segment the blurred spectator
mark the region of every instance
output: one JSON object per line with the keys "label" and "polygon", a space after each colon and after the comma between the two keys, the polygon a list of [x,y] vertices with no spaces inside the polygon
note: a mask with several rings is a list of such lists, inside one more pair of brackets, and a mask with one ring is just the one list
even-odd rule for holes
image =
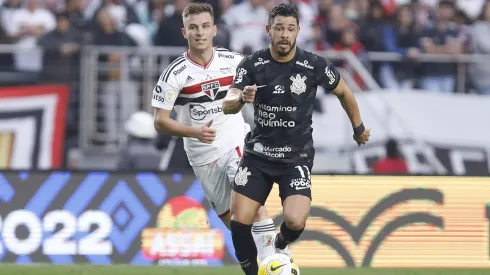
{"label": "blurred spectator", "polygon": [[136,13],[132,7],[125,2],[125,0],[102,0],[101,4],[95,13],[97,15],[100,10],[106,10],[112,18],[116,28],[119,31],[124,31],[127,26],[135,23],[139,23],[138,17]]}
{"label": "blurred spectator", "polygon": [[[365,59],[365,51],[363,46],[359,40],[359,31],[357,25],[353,24],[347,27],[341,32],[341,36],[340,41],[333,44],[333,49],[338,50],[336,51],[348,50],[361,59]],[[364,84],[359,74],[353,70],[349,71],[353,75],[354,79],[360,88],[364,88]],[[341,65],[344,69],[348,69],[350,67],[346,64]]]}
{"label": "blurred spectator", "polygon": [[410,6],[406,5],[400,6],[393,19],[394,19],[392,24],[386,24],[383,31],[384,41],[384,46],[386,51],[402,54],[404,58],[402,62],[385,63],[381,69],[380,80],[383,87],[393,89],[410,89],[414,87],[415,82],[417,75],[417,64],[415,60],[419,54],[418,43],[419,34],[417,33],[413,11]]}
{"label": "blurred spectator", "polygon": [[[436,21],[425,29],[422,33],[420,43],[422,51],[427,53],[442,54],[459,54],[463,52],[463,44],[458,35],[458,26],[454,23],[450,21],[454,19],[454,3],[449,0],[441,0],[437,8],[437,16]],[[422,75],[425,75],[421,80],[421,88],[428,91],[450,93],[454,92],[456,69],[456,64],[438,63],[424,63],[422,66]]]}
{"label": "blurred spectator", "polygon": [[85,18],[83,13],[84,7],[83,0],[66,0],[65,12],[67,13],[69,21],[70,21],[70,27],[78,31],[86,31],[88,27],[88,22]]}
{"label": "blurred spectator", "polygon": [[159,26],[155,38],[155,45],[164,46],[187,47],[187,40],[183,37],[182,30],[183,26],[182,13],[185,8],[190,2],[190,0],[175,0],[175,10],[172,16],[166,17],[163,21]]}
{"label": "blurred spectator", "polygon": [[[12,54],[8,53],[0,53],[0,70],[11,70],[14,63],[13,62],[13,58]],[[7,44],[11,44],[13,41],[12,37],[9,36],[5,30],[1,23],[0,24],[0,45]],[[3,13],[0,13],[0,22],[3,22],[1,15]]]}
{"label": "blurred spectator", "polygon": [[48,33],[40,39],[39,44],[43,49],[43,67],[42,80],[46,82],[54,82],[69,83],[74,81],[78,78],[79,74],[80,49],[82,41],[80,32],[73,28],[69,20],[69,13],[59,13],[57,16],[57,24],[56,29]]}
{"label": "blurred spectator", "polygon": [[386,147],[386,157],[378,161],[374,164],[372,169],[373,173],[380,174],[404,174],[408,173],[408,167],[406,161],[402,157],[399,151],[397,140],[391,139],[386,143],[385,149]]}
{"label": "blurred spectator", "polygon": [[314,24],[312,28],[312,34],[311,39],[305,42],[303,46],[305,50],[314,51],[324,51],[331,48],[331,45],[326,42],[325,36],[323,32],[322,31],[322,26],[318,24]]}
{"label": "blurred spectator", "polygon": [[[384,51],[383,36],[383,31],[385,24],[385,19],[383,7],[379,2],[372,2],[369,8],[369,12],[366,19],[361,23],[361,32],[360,41],[364,47],[365,51],[379,52]],[[372,65],[371,73],[372,73],[375,80],[380,81],[380,72],[381,62],[374,61],[371,65]]]}
{"label": "blurred spectator", "polygon": [[125,131],[128,136],[128,142],[125,148],[119,154],[117,169],[122,170],[157,170],[161,159],[161,154],[154,145],[154,140],[158,136],[153,124],[153,117],[151,114],[144,112],[136,112],[125,122]]}
{"label": "blurred spectator", "polygon": [[8,0],[1,6],[0,13],[1,23],[7,33],[12,33],[12,32],[9,28],[11,27],[11,23],[13,18],[13,14],[17,11],[22,9],[22,0]]}
{"label": "blurred spectator", "polygon": [[[217,26],[217,34],[214,39],[214,45],[220,47],[222,47],[230,49],[231,35],[231,31],[229,27],[228,27],[222,17],[215,14],[215,23]],[[222,0],[220,1],[219,2],[219,6],[218,11],[220,15],[225,13],[231,8],[233,4],[233,0]]]}
{"label": "blurred spectator", "polygon": [[[51,12],[38,6],[41,0],[26,0],[26,6],[13,14],[9,26],[10,35],[14,37],[17,46],[22,49],[34,49],[37,45],[38,38],[53,30],[56,26],[56,22],[55,18]],[[15,68],[20,71],[40,72],[42,68],[42,54],[39,52],[30,50],[32,51],[22,51],[14,55]]]}
{"label": "blurred spectator", "polygon": [[327,20],[326,33],[326,38],[328,43],[332,45],[336,43],[341,42],[341,35],[345,28],[349,27],[352,23],[345,15],[345,11],[343,6],[339,4],[335,4],[330,7],[328,16]]}
{"label": "blurred spectator", "polygon": [[[480,54],[490,54],[490,2],[487,2],[484,6],[478,21],[473,25],[471,32],[471,41],[472,49],[473,53]],[[470,67],[470,73],[474,88],[476,89],[477,93],[483,94],[490,95],[490,67],[488,62],[482,62],[480,63],[473,63]]]}
{"label": "blurred spectator", "polygon": [[[119,126],[121,122],[129,118],[132,113],[136,112],[139,105],[139,99],[136,84],[130,81],[121,82],[121,66],[129,63],[121,63],[123,58],[127,60],[129,56],[123,56],[119,53],[115,52],[109,54],[99,56],[99,61],[109,69],[108,72],[104,70],[99,75],[100,87],[100,94],[102,106],[103,128],[107,133],[108,138],[104,142],[110,143],[116,141],[119,134]],[[136,46],[135,42],[125,33],[117,30],[115,25],[113,19],[106,10],[102,10],[96,16],[98,25],[95,31],[94,41],[95,45],[110,46]]]}
{"label": "blurred spectator", "polygon": [[239,4],[233,6],[223,14],[222,18],[230,30],[231,37],[230,48],[235,51],[242,52],[245,47],[250,47],[254,51],[258,50],[267,46],[268,44],[267,38],[265,32],[265,26],[268,22],[268,12],[264,6],[264,0],[245,0]]}
{"label": "blurred spectator", "polygon": [[433,3],[427,3],[427,0],[411,0],[410,3],[411,6],[414,11],[416,27],[419,30],[423,30],[427,25],[431,24],[434,19],[435,15],[434,9],[437,2],[433,0]]}
{"label": "blurred spectator", "polygon": [[[95,45],[99,45],[110,46],[108,45],[117,46],[135,46],[136,44],[127,34],[118,30],[117,29],[113,18],[112,18],[107,10],[100,10],[96,17],[97,25],[94,31],[94,38],[93,42]],[[119,56],[116,54],[112,54],[107,58],[110,60],[119,60]]]}
{"label": "blurred spectator", "polygon": [[152,38],[154,40],[157,32],[159,24],[163,22],[164,18],[164,12],[166,5],[165,0],[150,0],[146,1],[139,1],[136,5],[136,11],[140,21],[148,30]]}

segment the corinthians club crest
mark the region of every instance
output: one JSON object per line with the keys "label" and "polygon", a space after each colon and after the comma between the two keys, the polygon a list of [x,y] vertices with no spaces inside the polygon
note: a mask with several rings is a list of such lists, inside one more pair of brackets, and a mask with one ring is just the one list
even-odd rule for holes
{"label": "corinthians club crest", "polygon": [[300,94],[305,92],[307,87],[305,83],[305,80],[308,78],[305,76],[301,77],[301,75],[297,73],[296,77],[291,76],[290,78],[292,81],[293,82],[291,86],[290,85],[291,92],[299,95]]}

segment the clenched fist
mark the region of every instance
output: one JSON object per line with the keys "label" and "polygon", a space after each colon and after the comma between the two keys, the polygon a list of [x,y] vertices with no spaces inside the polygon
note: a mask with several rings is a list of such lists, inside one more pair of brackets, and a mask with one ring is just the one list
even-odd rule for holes
{"label": "clenched fist", "polygon": [[364,132],[358,136],[357,137],[354,133],[353,138],[356,142],[357,142],[358,146],[362,146],[360,145],[365,144],[368,142],[370,135],[370,128],[365,128]]}
{"label": "clenched fist", "polygon": [[246,86],[242,92],[241,96],[242,100],[246,103],[252,103],[254,100],[257,89],[256,85],[252,85],[254,86]]}

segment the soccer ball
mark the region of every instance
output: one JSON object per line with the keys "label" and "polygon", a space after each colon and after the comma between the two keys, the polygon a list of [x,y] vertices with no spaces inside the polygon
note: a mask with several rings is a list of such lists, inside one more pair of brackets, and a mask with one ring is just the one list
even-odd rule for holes
{"label": "soccer ball", "polygon": [[301,275],[297,264],[292,261],[291,258],[284,254],[278,253],[268,257],[262,261],[259,267],[258,275]]}

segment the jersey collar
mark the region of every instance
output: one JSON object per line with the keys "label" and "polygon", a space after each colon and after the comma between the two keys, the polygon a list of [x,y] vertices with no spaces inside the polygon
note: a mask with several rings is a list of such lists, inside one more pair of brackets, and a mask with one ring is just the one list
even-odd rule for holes
{"label": "jersey collar", "polygon": [[212,62],[214,58],[215,54],[215,50],[213,47],[212,51],[213,49],[212,55],[209,61],[205,64],[200,64],[195,61],[193,61],[188,53],[190,52],[188,50],[185,54],[186,59],[192,64],[197,67],[204,69],[204,70],[208,68]]}

